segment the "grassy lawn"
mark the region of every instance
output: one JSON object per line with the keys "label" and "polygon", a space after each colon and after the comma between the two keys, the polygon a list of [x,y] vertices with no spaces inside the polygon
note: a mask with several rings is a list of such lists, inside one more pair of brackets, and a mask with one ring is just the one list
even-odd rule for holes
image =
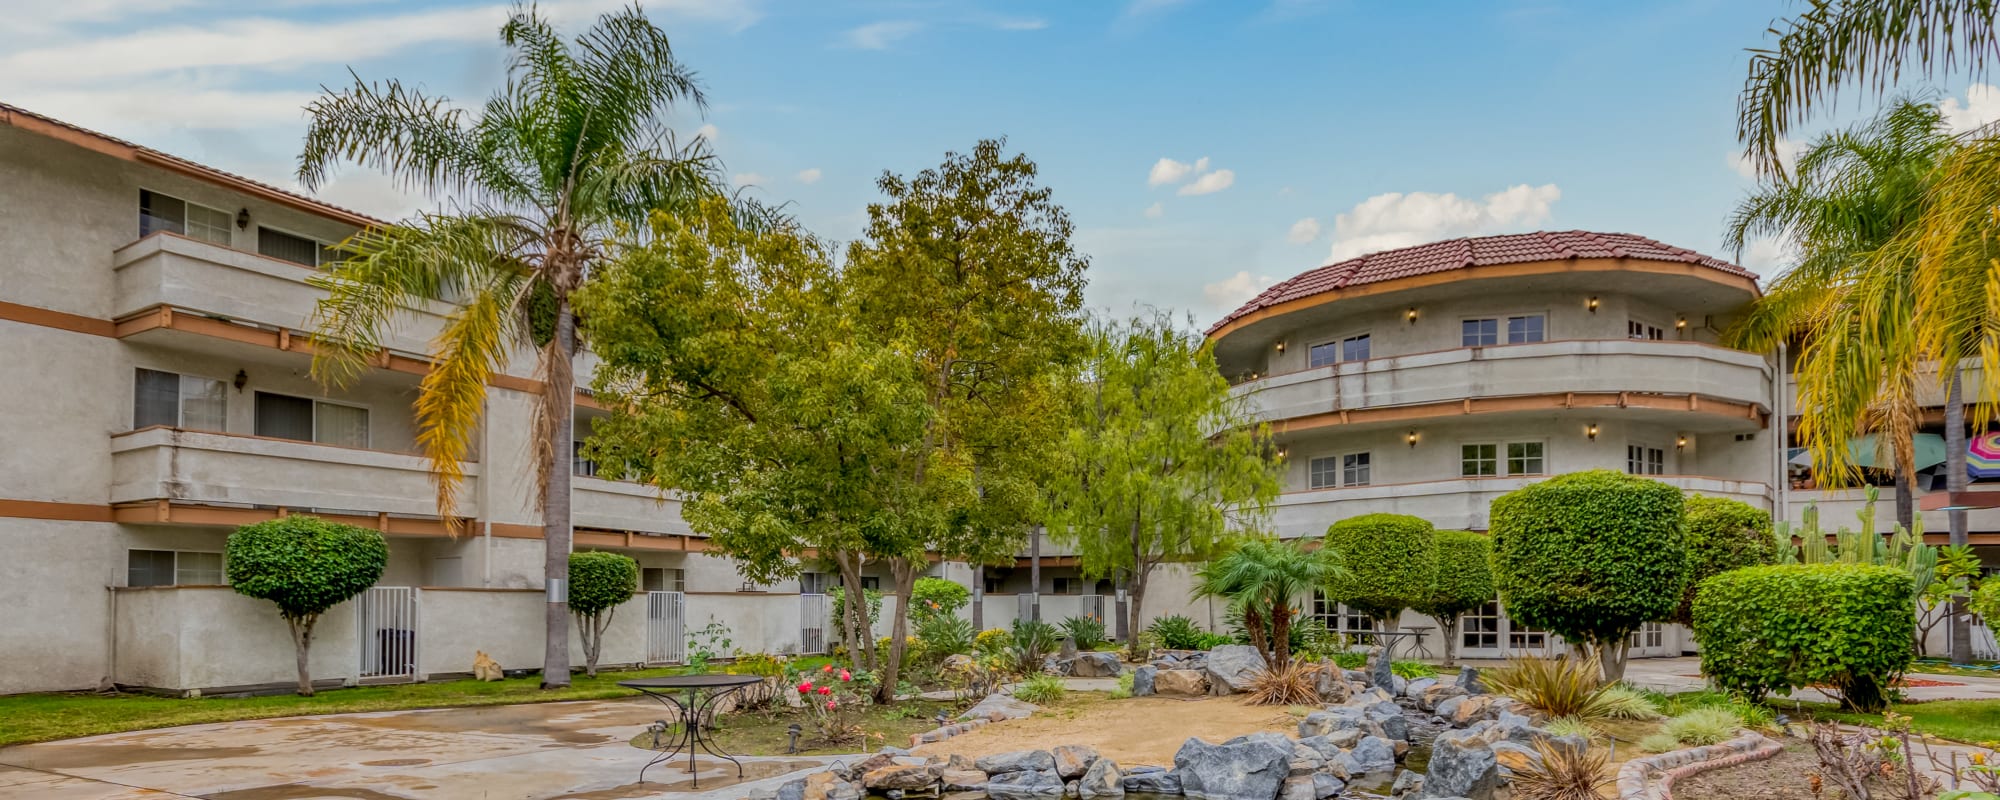
{"label": "grassy lawn", "polygon": [[[1911,717],[1913,727],[1916,731],[1951,740],[1976,744],[2000,741],[2000,700],[1944,700],[1921,703],[1896,704],[1891,707],[1894,712]],[[1825,703],[1801,703],[1803,710],[1814,716],[1859,725],[1880,726],[1882,716],[1839,712],[1834,705]],[[1772,707],[1793,714],[1791,701],[1779,699],[1771,702]]]}
{"label": "grassy lawn", "polygon": [[488,682],[470,680],[348,688],[322,691],[313,697],[286,695],[260,697],[177,699],[135,694],[49,693],[0,697],[0,746],[161,727],[288,716],[601,699],[631,696],[637,693],[614,685],[618,680],[679,674],[684,667],[624,672],[602,672],[596,679],[576,674],[569,689],[545,692],[539,689],[539,675]]}

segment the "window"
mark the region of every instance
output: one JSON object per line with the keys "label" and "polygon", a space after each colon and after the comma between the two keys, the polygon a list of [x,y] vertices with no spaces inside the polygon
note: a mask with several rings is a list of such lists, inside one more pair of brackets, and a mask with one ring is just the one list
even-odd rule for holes
{"label": "window", "polygon": [[1309,462],[1309,486],[1313,489],[1334,488],[1340,486],[1365,486],[1370,482],[1371,453],[1362,452],[1342,455],[1313,458]]}
{"label": "window", "polygon": [[1371,335],[1364,334],[1343,339],[1341,343],[1342,351],[1341,357],[1343,361],[1362,361],[1370,358],[1371,342]]}
{"label": "window", "polygon": [[1507,475],[1537,475],[1544,474],[1544,445],[1540,442],[1519,442],[1507,444]]}
{"label": "window", "polygon": [[1498,343],[1498,319],[1474,319],[1462,321],[1462,346],[1468,347],[1493,345]]}
{"label": "window", "polygon": [[1371,356],[1371,336],[1366,333],[1342,339],[1336,342],[1330,342],[1314,345],[1309,350],[1309,368],[1325,366],[1339,362],[1368,360]]}
{"label": "window", "polygon": [[1461,447],[1461,476],[1492,476],[1498,474],[1497,444],[1468,444]]}
{"label": "window", "polygon": [[1507,318],[1507,343],[1512,344],[1541,342],[1545,340],[1545,318],[1541,315],[1527,315]]}
{"label": "window", "polygon": [[1333,488],[1338,486],[1339,470],[1340,463],[1338,457],[1321,457],[1311,459],[1309,463],[1309,486],[1313,489]]}
{"label": "window", "polygon": [[1468,649],[1495,649],[1499,647],[1501,623],[1501,616],[1497,600],[1485,604],[1476,610],[1462,615],[1459,621],[1462,647]]}
{"label": "window", "polygon": [[1636,649],[1659,649],[1664,647],[1664,629],[1662,624],[1657,622],[1647,622],[1629,636],[1629,647]]}
{"label": "window", "polygon": [[1312,614],[1330,630],[1342,633],[1363,633],[1375,630],[1373,620],[1365,615],[1348,608],[1316,589],[1313,593]]}
{"label": "window", "polygon": [[1628,338],[1636,340],[1664,340],[1664,332],[1662,328],[1644,323],[1636,320],[1629,320],[1628,325]]}
{"label": "window", "polygon": [[218,432],[225,430],[226,395],[223,381],[140,368],[135,373],[134,429],[157,425]]}
{"label": "window", "polygon": [[1078,595],[1082,594],[1083,581],[1076,578],[1055,577],[1053,581],[1053,589],[1052,594],[1059,595]]}
{"label": "window", "polygon": [[1505,335],[1504,342],[1510,344],[1540,342],[1545,340],[1545,318],[1543,314],[1513,316],[1505,318],[1470,319],[1462,321],[1462,346],[1470,347],[1495,345],[1501,343],[1503,329]]}
{"label": "window", "polygon": [[369,412],[366,408],[258,391],[255,395],[255,435],[360,448],[369,447]]}
{"label": "window", "polygon": [[265,227],[258,226],[258,252],[262,255],[299,264],[308,267],[317,267],[321,261],[322,246],[313,240]]}
{"label": "window", "polygon": [[1000,594],[1004,585],[1004,578],[996,577],[990,575],[983,577],[983,592],[986,594]]}
{"label": "window", "polygon": [[1336,342],[1323,343],[1309,347],[1309,368],[1316,368],[1337,363],[1339,359],[1340,343]]}
{"label": "window", "polygon": [[1640,475],[1657,475],[1664,474],[1664,448],[1656,448],[1639,445],[1627,445],[1627,469],[1629,474]]}
{"label": "window", "polygon": [[863,590],[879,590],[880,586],[880,578],[876,576],[864,576],[861,578]]}
{"label": "window", "polygon": [[210,552],[128,549],[128,567],[127,586],[138,587],[188,585],[222,585],[226,583],[222,553]]}
{"label": "window", "polygon": [[685,570],[677,568],[663,568],[647,567],[641,569],[641,587],[644,592],[685,592]]}
{"label": "window", "polygon": [[584,453],[586,442],[573,442],[572,452],[573,474],[582,477],[595,477],[598,473],[598,463],[586,457]]}
{"label": "window", "polygon": [[1364,486],[1370,483],[1370,469],[1371,453],[1359,453],[1349,454],[1342,456],[1342,484],[1348,486]]}
{"label": "window", "polygon": [[199,240],[227,246],[231,243],[231,217],[227,212],[187,202],[178,198],[141,189],[139,205],[140,237],[157,232],[168,232]]}

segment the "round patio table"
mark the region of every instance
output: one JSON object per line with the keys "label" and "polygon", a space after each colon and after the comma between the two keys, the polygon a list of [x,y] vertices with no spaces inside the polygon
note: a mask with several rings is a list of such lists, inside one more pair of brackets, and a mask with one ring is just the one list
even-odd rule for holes
{"label": "round patio table", "polygon": [[[695,674],[619,681],[617,685],[642,692],[675,710],[683,732],[674,740],[672,749],[663,751],[646,764],[640,771],[639,782],[644,783],[645,772],[651,767],[666,762],[685,748],[688,754],[688,769],[692,786],[699,788],[695,761],[697,748],[737,765],[739,779],[743,777],[742,765],[737,759],[721,751],[711,736],[703,733],[701,721],[711,717],[715,706],[721,699],[750,685],[762,682],[763,678],[755,675]],[[661,728],[667,727],[666,720],[661,720]],[[655,748],[660,744],[656,733]]]}

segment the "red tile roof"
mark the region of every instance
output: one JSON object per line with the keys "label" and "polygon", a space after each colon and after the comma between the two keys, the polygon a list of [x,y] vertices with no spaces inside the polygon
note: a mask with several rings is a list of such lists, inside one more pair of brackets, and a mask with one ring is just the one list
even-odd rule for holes
{"label": "red tile roof", "polygon": [[1754,281],[1757,275],[1729,262],[1634,234],[1579,231],[1546,231],[1530,233],[1454,239],[1369,254],[1322,266],[1273,285],[1248,302],[1221,318],[1208,329],[1211,334],[1230,322],[1256,311],[1311,296],[1356,286],[1478,266],[1592,258],[1622,258],[1695,264]]}

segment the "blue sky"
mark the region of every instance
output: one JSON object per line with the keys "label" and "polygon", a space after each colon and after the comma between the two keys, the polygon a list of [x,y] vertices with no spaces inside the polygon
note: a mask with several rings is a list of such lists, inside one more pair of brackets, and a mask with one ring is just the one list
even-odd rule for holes
{"label": "blue sky", "polygon": [[[1634,232],[1718,255],[1722,219],[1750,184],[1734,164],[1734,105],[1746,58],[1774,18],[1794,14],[1799,3],[1758,1],[1389,3],[1330,0],[1121,0],[1053,2],[674,0],[644,4],[707,84],[712,108],[676,121],[685,132],[705,129],[733,175],[831,239],[857,236],[881,171],[914,172],[984,137],[1000,136],[1038,162],[1092,259],[1090,302],[1122,311],[1139,302],[1189,311],[1204,325],[1262,285],[1346,255],[1459,235],[1569,227]],[[495,36],[507,3],[154,0],[138,10],[116,0],[71,0],[11,11],[0,44],[0,100],[286,186],[304,123],[299,108],[324,84],[393,76],[473,105],[501,81],[505,61]],[[423,203],[374,176],[350,169],[323,193],[329,200],[395,217]],[[1968,119],[2000,117],[2000,91],[1947,85],[1940,97]],[[556,0],[540,5],[573,31],[617,0]],[[1780,266],[1780,247],[1758,246],[1742,260],[1766,274]],[[1866,109],[1848,102],[1836,121]]]}

